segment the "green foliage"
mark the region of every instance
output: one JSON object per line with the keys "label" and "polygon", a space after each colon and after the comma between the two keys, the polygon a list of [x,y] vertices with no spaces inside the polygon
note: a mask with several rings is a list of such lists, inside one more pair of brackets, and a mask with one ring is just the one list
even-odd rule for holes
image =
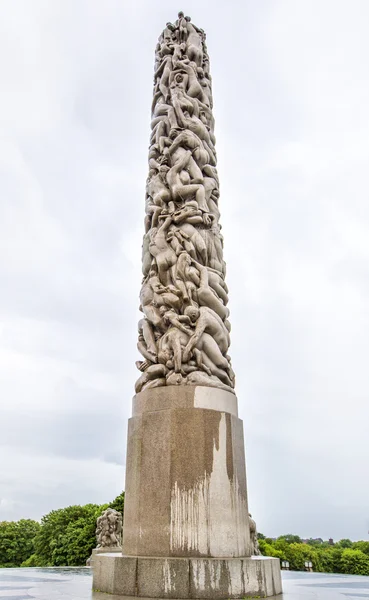
{"label": "green foliage", "polygon": [[351,540],[347,539],[341,539],[337,544],[339,547],[344,548],[351,548],[353,544],[353,543]]}
{"label": "green foliage", "polygon": [[120,512],[123,514],[124,512],[124,490],[120,495],[116,497],[114,501],[109,504],[109,508],[111,508]]}
{"label": "green foliage", "polygon": [[267,556],[279,558],[282,560],[285,560],[285,556],[284,553],[280,550],[276,549],[272,544],[267,543],[267,541],[263,539],[259,539],[259,545],[260,551],[262,555]]}
{"label": "green foliage", "polygon": [[352,549],[359,550],[363,552],[365,554],[369,556],[369,541],[357,541],[359,542],[354,542],[352,545]]}
{"label": "green foliage", "polygon": [[[282,560],[287,560],[290,564],[290,570],[305,570],[305,562],[309,561],[312,562],[314,571],[322,571],[322,565],[318,551],[307,544],[301,543],[292,543],[285,540],[286,536],[282,536],[270,545],[264,540],[260,540],[259,545],[262,554],[266,556],[278,557]],[[292,536],[288,536],[289,540],[290,540]]]}
{"label": "green foliage", "polygon": [[299,536],[291,534],[287,534],[285,535],[279,536],[277,539],[277,541],[284,541],[288,544],[297,543],[301,543],[301,539]]}
{"label": "green foliage", "polygon": [[290,544],[283,539],[279,538],[277,540],[273,541],[270,542],[270,546],[271,545],[276,549],[284,553],[284,555],[289,545]]}
{"label": "green foliage", "polygon": [[18,567],[34,553],[34,540],[36,535],[40,529],[40,525],[36,521],[23,519],[17,522],[0,522],[0,567]]}
{"label": "green foliage", "polygon": [[341,573],[341,558],[343,550],[342,548],[329,546],[328,543],[326,547],[321,547],[321,545],[317,551],[319,556],[321,568],[321,572],[336,573]]}
{"label": "green foliage", "polygon": [[314,572],[342,573],[346,574],[369,575],[369,542],[365,541],[353,542],[347,539],[341,540],[334,545],[320,539],[310,539],[303,542],[304,543],[293,542],[293,539],[301,539],[298,536],[288,535],[281,536],[274,541],[270,538],[260,539],[259,545],[262,555],[276,557],[289,562],[291,570],[305,571],[305,562],[312,562]]}
{"label": "green foliage", "polygon": [[63,509],[53,510],[42,518],[41,524],[30,520],[21,520],[17,522],[0,522],[0,567],[78,566],[86,564],[86,560],[90,557],[92,550],[96,545],[96,520],[106,508],[110,507],[123,513],[124,507],[124,491],[112,503],[102,505],[88,504],[84,506],[71,506]]}
{"label": "green foliage", "polygon": [[342,573],[354,574],[359,575],[369,575],[369,557],[360,550],[354,550],[350,548],[347,548],[343,550],[340,563],[341,563],[341,567]]}
{"label": "green foliage", "polygon": [[324,541],[320,538],[314,539],[315,538],[310,538],[304,541],[311,546],[320,548],[325,547],[329,547],[329,543],[328,541]]}
{"label": "green foliage", "polygon": [[21,567],[40,567],[44,566],[44,561],[37,556],[36,554],[32,554],[28,559],[22,562]]}
{"label": "green foliage", "polygon": [[265,540],[267,543],[272,545],[274,540],[271,538],[265,537]]}
{"label": "green foliage", "polygon": [[35,540],[36,560],[44,566],[76,566],[84,564],[96,545],[95,532],[97,519],[106,507],[92,504],[82,506],[72,506],[62,509],[52,511],[42,518],[40,530]]}
{"label": "green foliage", "polygon": [[286,560],[288,560],[290,564],[290,569],[295,570],[301,571],[305,569],[305,562],[312,562],[313,570],[319,572],[322,570],[321,563],[319,557],[319,553],[312,547],[307,544],[301,543],[293,543],[289,544],[286,550]]}

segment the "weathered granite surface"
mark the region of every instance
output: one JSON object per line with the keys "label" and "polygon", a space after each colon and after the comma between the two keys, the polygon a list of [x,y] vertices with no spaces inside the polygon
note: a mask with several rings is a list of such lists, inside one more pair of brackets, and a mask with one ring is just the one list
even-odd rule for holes
{"label": "weathered granite surface", "polygon": [[246,558],[199,558],[131,557],[115,554],[99,554],[94,561],[94,571],[93,588],[102,590],[109,594],[119,594],[123,596],[143,598],[188,599],[226,600],[243,598],[247,596],[261,598],[279,595],[282,590],[279,559],[257,556]]}

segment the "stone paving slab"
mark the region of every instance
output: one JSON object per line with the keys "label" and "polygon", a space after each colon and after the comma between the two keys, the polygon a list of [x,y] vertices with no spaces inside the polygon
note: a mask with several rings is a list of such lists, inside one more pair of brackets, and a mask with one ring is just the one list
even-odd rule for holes
{"label": "stone paving slab", "polygon": [[[91,591],[92,579],[92,569],[82,567],[78,568],[52,568],[0,569],[0,600],[136,600]],[[269,600],[369,600],[369,577],[312,573],[284,572],[282,574],[284,593]]]}

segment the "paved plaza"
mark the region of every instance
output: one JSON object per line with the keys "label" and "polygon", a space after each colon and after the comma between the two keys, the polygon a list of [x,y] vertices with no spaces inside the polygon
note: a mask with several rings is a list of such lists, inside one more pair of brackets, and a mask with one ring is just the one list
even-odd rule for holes
{"label": "paved plaza", "polygon": [[[0,600],[91,600],[121,600],[122,597],[108,595],[101,593],[91,593],[92,574],[91,569],[84,568],[56,568],[0,569]],[[282,572],[284,593],[276,598],[280,600],[358,600],[369,599],[369,577],[292,572]]]}

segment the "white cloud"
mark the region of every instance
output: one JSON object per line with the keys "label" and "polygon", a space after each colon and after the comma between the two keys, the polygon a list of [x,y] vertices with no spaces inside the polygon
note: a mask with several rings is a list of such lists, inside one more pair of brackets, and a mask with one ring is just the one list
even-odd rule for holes
{"label": "white cloud", "polygon": [[1,446],[0,451],[1,471],[2,483],[0,508],[5,517],[11,519],[16,519],[20,517],[39,519],[51,509],[74,504],[85,504],[90,502],[101,503],[109,502],[120,493],[124,484],[122,477],[122,466],[95,459],[70,460],[60,457],[33,454],[17,451],[12,447]]}

